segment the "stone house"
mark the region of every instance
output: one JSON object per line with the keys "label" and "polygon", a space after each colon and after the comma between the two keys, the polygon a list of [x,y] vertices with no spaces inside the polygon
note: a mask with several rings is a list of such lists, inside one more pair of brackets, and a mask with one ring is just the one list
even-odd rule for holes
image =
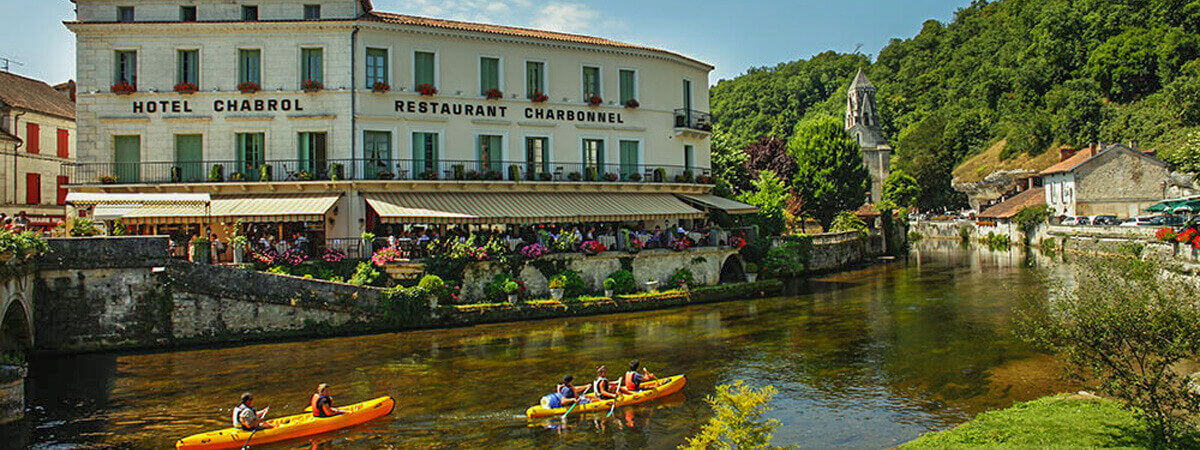
{"label": "stone house", "polygon": [[32,225],[50,226],[63,218],[67,179],[62,174],[61,165],[73,161],[75,154],[75,117],[74,84],[69,82],[54,87],[41,81],[6,72],[0,72],[0,211],[11,216],[23,210],[29,215]]}
{"label": "stone house", "polygon": [[1041,172],[1046,202],[1055,216],[1075,216],[1114,215],[1123,219],[1143,215],[1142,211],[1165,198],[1169,171],[1167,164],[1151,155],[1125,145],[1118,144],[1106,147],[1092,146],[1074,153],[1062,152],[1059,163]]}

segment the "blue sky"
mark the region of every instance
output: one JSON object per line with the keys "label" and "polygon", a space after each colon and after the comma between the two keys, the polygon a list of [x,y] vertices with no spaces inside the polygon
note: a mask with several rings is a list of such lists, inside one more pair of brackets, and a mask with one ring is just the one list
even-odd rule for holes
{"label": "blue sky", "polygon": [[[926,19],[951,20],[954,11],[969,4],[969,0],[756,0],[725,1],[705,0],[372,0],[377,10],[574,32],[669,49],[716,65],[710,83],[745,72],[747,68],[806,58],[826,50],[850,52],[862,43],[862,53],[874,55],[893,37],[911,37]],[[0,20],[0,56],[20,60],[24,66],[13,66],[11,71],[55,83],[74,78],[74,37],[60,22],[74,18],[73,5],[69,0],[0,0],[0,11],[6,12]]]}

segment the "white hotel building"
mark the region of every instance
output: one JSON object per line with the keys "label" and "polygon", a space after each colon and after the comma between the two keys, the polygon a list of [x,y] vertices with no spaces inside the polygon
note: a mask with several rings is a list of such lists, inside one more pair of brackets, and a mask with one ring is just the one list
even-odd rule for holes
{"label": "white hotel building", "polygon": [[648,226],[703,216],[706,209],[730,207],[711,198],[708,79],[711,65],[668,51],[572,34],[408,16],[375,11],[367,0],[77,0],[77,19],[65,24],[77,35],[78,99],[78,164],[68,169],[72,193],[199,193],[212,195],[211,209],[204,215],[182,207],[81,208],[106,219],[119,217],[150,232],[163,232],[159,227],[212,221],[274,223],[322,233],[328,238],[350,238],[381,224],[530,224],[552,222],[641,221]]}

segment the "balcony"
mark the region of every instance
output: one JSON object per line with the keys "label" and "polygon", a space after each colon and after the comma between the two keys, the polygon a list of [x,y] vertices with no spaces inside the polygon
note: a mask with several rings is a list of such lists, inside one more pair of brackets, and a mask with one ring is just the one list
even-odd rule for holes
{"label": "balcony", "polygon": [[68,177],[72,185],[114,185],[192,183],[218,183],[388,180],[437,182],[446,181],[544,182],[552,183],[593,182],[713,184],[710,169],[688,169],[683,166],[657,165],[585,164],[581,163],[508,161],[485,163],[474,160],[450,160],[434,161],[403,159],[319,159],[314,161],[298,160],[273,160],[251,163],[233,161],[106,163],[79,163],[62,165],[61,175]]}
{"label": "balcony", "polygon": [[675,122],[674,127],[677,135],[686,135],[692,137],[703,138],[711,135],[712,129],[712,115],[706,112],[688,109],[676,109],[674,112],[674,118]]}

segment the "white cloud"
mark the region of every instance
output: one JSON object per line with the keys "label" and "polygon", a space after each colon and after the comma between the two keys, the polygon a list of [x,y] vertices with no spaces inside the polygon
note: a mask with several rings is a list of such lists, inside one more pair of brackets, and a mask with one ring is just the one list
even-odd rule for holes
{"label": "white cloud", "polygon": [[422,16],[534,28],[571,33],[594,34],[598,29],[619,26],[619,22],[607,19],[598,11],[582,3],[574,2],[553,1],[544,3],[531,0],[375,0],[377,10]]}

